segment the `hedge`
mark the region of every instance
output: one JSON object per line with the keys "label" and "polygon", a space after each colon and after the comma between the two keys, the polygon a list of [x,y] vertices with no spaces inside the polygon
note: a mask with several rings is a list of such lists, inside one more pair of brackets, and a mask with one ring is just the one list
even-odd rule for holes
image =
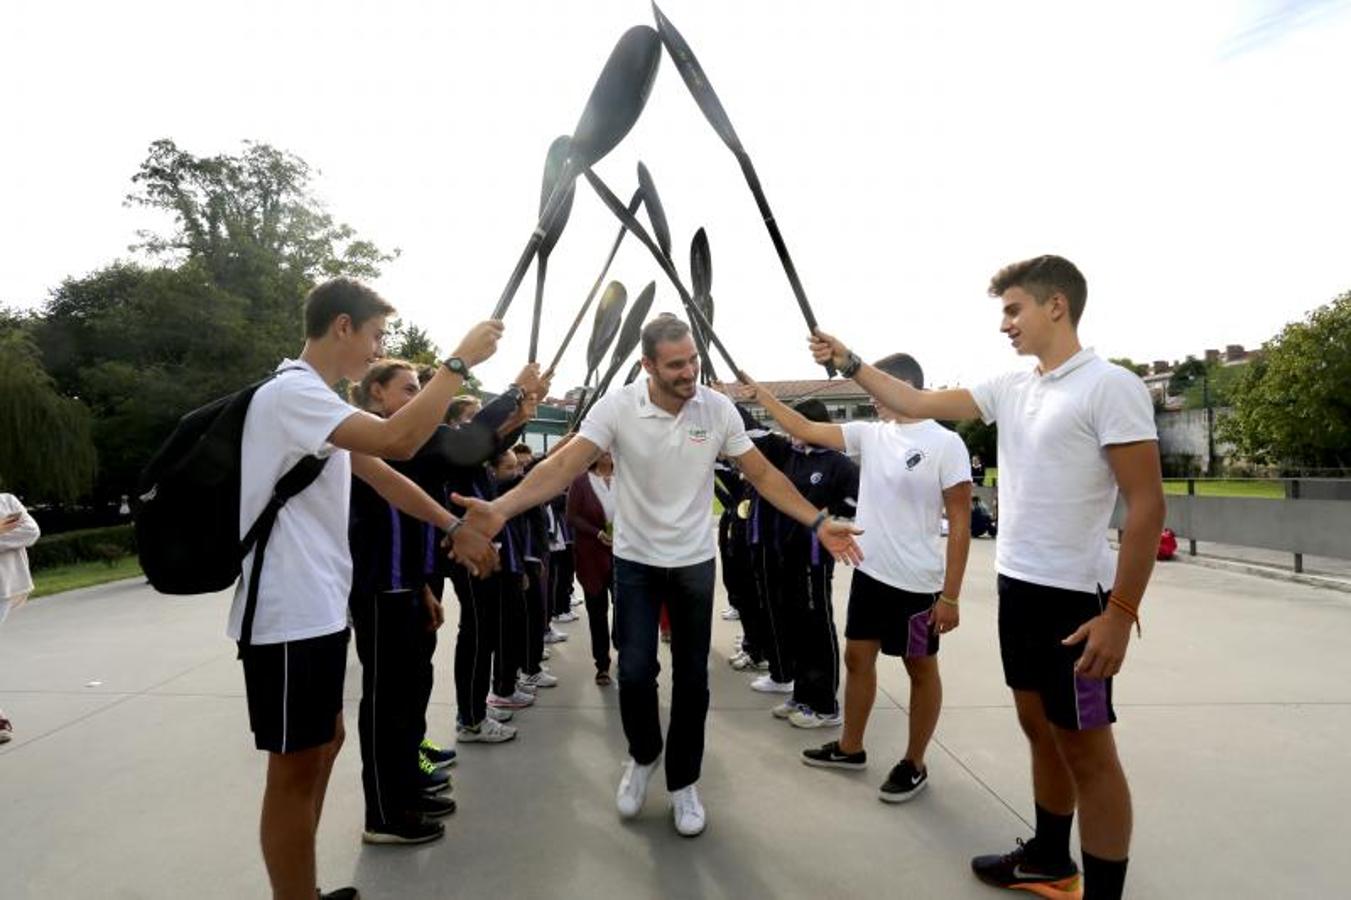
{"label": "hedge", "polygon": [[28,549],[30,567],[35,570],[82,562],[101,561],[111,564],[118,559],[136,553],[134,526],[127,524],[116,526],[79,530],[41,537],[36,544]]}

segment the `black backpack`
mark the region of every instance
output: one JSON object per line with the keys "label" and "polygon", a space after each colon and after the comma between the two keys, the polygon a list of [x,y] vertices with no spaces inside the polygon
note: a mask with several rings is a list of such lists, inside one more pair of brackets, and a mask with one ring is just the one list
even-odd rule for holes
{"label": "black backpack", "polygon": [[151,585],[161,593],[183,595],[222,591],[236,582],[241,575],[243,559],[256,544],[241,632],[241,645],[249,644],[265,547],[280,510],[288,500],[308,487],[320,474],[327,459],[307,455],[280,478],[267,505],[241,541],[239,535],[242,436],[248,407],[256,391],[284,369],[243,389],[186,414],[143,471],[138,490],[140,503],[134,524],[140,563]]}

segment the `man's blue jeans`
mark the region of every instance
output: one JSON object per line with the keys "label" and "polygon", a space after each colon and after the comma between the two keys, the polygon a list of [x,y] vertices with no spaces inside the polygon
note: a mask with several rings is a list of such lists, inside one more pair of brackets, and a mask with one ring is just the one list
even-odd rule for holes
{"label": "man's blue jeans", "polygon": [[714,560],[689,566],[662,568],[616,558],[614,562],[615,641],[618,652],[620,714],[631,757],[641,764],[650,764],[662,753],[663,743],[658,707],[658,636],[661,607],[665,603],[670,617],[673,672],[671,711],[665,762],[667,787],[674,792],[699,780],[704,744],[704,724],[709,703],[708,670],[715,571]]}

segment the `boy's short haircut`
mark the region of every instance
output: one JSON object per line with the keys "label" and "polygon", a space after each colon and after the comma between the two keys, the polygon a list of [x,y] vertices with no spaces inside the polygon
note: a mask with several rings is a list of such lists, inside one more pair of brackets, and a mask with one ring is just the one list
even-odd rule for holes
{"label": "boy's short haircut", "polygon": [[351,318],[354,328],[359,328],[367,321],[378,316],[387,316],[395,313],[395,308],[371,288],[354,279],[343,276],[328,280],[311,289],[304,302],[304,317],[306,338],[319,338],[325,335],[335,319],[345,314]]}
{"label": "boy's short haircut", "polygon": [[512,452],[519,456],[523,454],[533,457],[534,453],[533,449],[528,444],[521,442],[511,447],[511,452]]}
{"label": "boy's short haircut", "polygon": [[446,418],[447,422],[458,422],[464,411],[472,406],[481,405],[481,401],[477,397],[467,394],[462,394],[455,397],[449,405]]}
{"label": "boy's short haircut", "polygon": [[792,409],[810,421],[820,423],[829,423],[831,419],[828,409],[820,399],[810,398],[801,401],[794,405]]}
{"label": "boy's short haircut", "polygon": [[1071,323],[1077,326],[1086,304],[1086,279],[1077,267],[1067,259],[1054,255],[1044,255],[1007,265],[997,272],[992,279],[988,291],[990,297],[1001,297],[1009,288],[1020,287],[1032,295],[1040,305],[1046,303],[1054,293],[1060,293],[1066,298],[1069,307]]}
{"label": "boy's short haircut", "polygon": [[924,390],[924,377],[922,369],[918,362],[911,356],[905,353],[895,353],[881,359],[874,363],[874,367],[899,380],[905,381],[918,390]]}

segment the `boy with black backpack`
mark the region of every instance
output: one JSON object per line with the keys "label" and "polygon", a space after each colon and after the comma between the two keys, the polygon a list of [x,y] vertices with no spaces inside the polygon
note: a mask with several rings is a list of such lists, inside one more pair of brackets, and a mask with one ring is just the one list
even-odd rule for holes
{"label": "boy with black backpack", "polygon": [[[256,388],[248,404],[239,451],[239,538],[247,537],[262,514],[273,514],[276,523],[246,554],[229,619],[228,636],[238,641],[245,676],[250,721],[257,747],[270,753],[260,827],[263,854],[275,898],[315,898],[315,836],[329,776],[344,735],[341,710],[348,637],[347,609],[352,570],[347,534],[351,477],[354,473],[397,508],[449,533],[457,555],[485,572],[495,564],[492,547],[380,458],[408,458],[430,437],[472,366],[490,358],[503,329],[498,321],[483,322],[472,329],[424,390],[395,415],[382,419],[349,406],[332,389],[342,379],[358,380],[380,355],[386,320],[394,309],[368,286],[340,277],[313,288],[304,304],[306,343],[298,360],[282,362],[277,376]],[[307,456],[323,460],[311,482],[281,506],[274,500],[279,481]],[[357,897],[356,889],[346,888],[322,897]]]}

